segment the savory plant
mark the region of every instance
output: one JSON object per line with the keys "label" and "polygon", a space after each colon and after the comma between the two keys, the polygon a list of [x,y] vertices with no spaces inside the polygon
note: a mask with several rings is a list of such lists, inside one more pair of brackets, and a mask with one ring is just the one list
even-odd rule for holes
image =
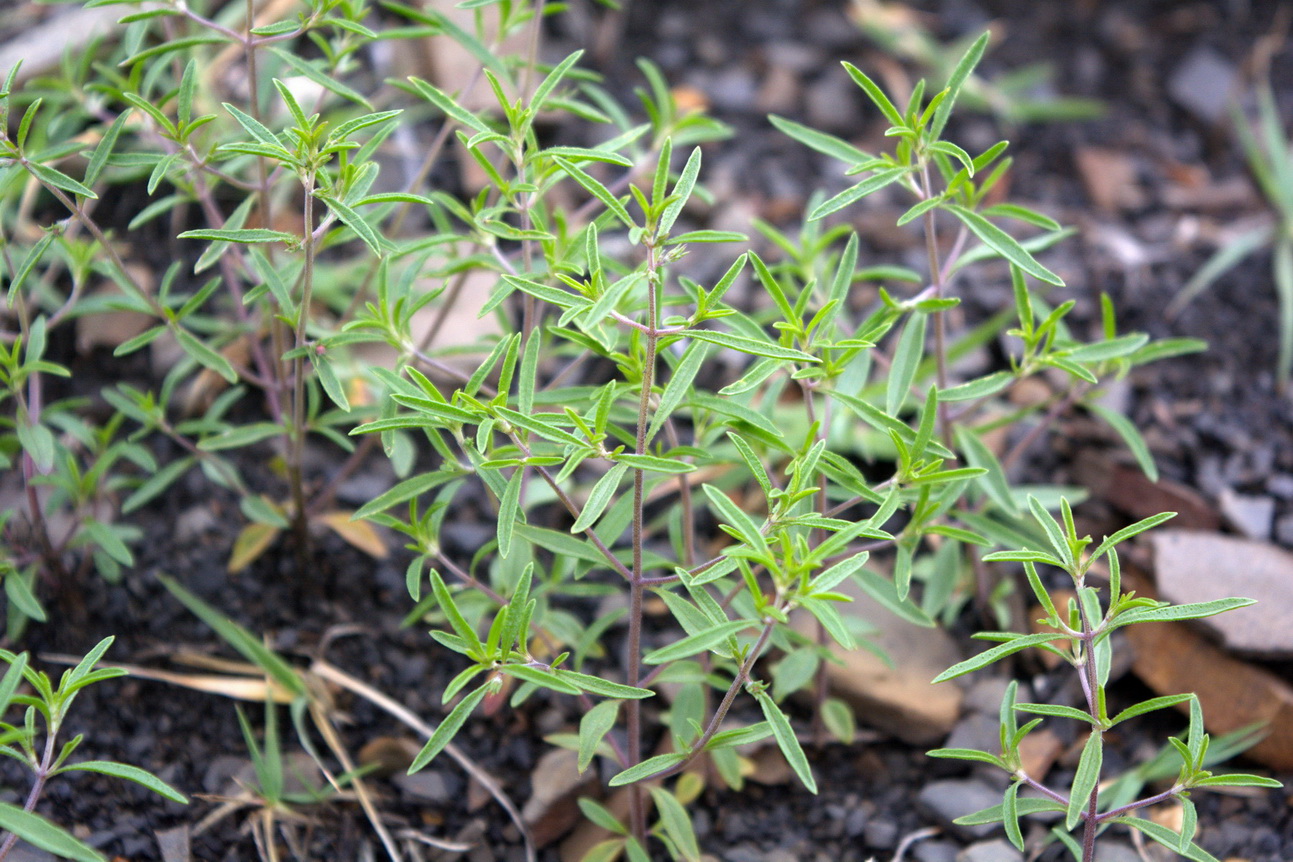
{"label": "savory plant", "polygon": [[[34,182],[58,216],[4,248],[21,334],[0,359],[15,414],[5,451],[22,458],[29,487],[54,485],[87,512],[83,542],[121,565],[129,528],[114,517],[158,498],[191,469],[235,495],[246,518],[229,563],[242,569],[289,536],[302,589],[312,588],[310,531],[323,525],[374,555],[386,552],[373,523],[405,537],[413,620],[432,622],[436,646],[462,657],[441,698],[448,711],[411,767],[425,768],[480,708],[490,712],[534,698],[573,697],[583,711],[577,732],[553,736],[628,796],[624,823],[596,800],[581,801],[586,816],[613,832],[588,858],[647,858],[700,856],[686,807],[707,774],[741,787],[740,746],[772,738],[809,791],[817,785],[785,700],[807,687],[817,728],[847,740],[855,717],[824,685],[831,644],[855,647],[859,628],[838,610],[846,586],[921,626],[955,618],[969,603],[1007,628],[1007,579],[996,579],[978,549],[1045,541],[1049,529],[1026,513],[1063,505],[1060,489],[1011,485],[1011,468],[1066,413],[1083,408],[1108,422],[1152,475],[1154,462],[1133,424],[1094,401],[1101,380],[1201,344],[1118,333],[1112,301],[1103,297],[1096,341],[1082,341],[1069,326],[1075,301],[1047,302],[1064,281],[1035,257],[1069,234],[1045,214],[994,200],[1010,163],[1005,140],[973,155],[947,137],[952,111],[987,47],[986,34],[969,45],[936,93],[919,83],[900,106],[859,68],[844,66],[887,124],[894,151],[877,155],[783,117],[770,121],[788,136],[845,164],[853,186],[813,198],[798,230],[756,223],[773,250],[759,253],[742,234],[704,228],[703,144],[727,134],[721,123],[679,107],[660,70],[642,61],[641,123],[571,54],[553,64],[539,61],[544,2],[473,0],[471,27],[433,10],[385,2],[379,19],[362,0],[309,0],[297,17],[257,21],[236,4],[97,0],[90,5],[129,5],[110,63],[72,62],[58,81],[20,90],[9,73],[2,106],[24,110],[13,137],[0,123],[3,203]],[[49,329],[107,308],[144,314],[148,326],[114,348],[119,356],[174,343],[182,357],[155,390],[122,384],[102,393],[116,413],[102,431],[53,418],[38,386],[62,368],[43,359]],[[457,42],[473,58],[486,102],[417,76],[379,83],[360,59],[381,42],[432,37]],[[909,203],[899,220],[925,242],[923,269],[865,264],[862,239],[836,215],[871,196],[899,194]],[[186,241],[150,287],[94,210],[102,192],[133,183],[155,198],[128,223]],[[958,279],[970,266],[1012,285],[1014,304],[969,329],[959,321]],[[334,508],[338,486],[381,448],[399,481],[353,513]],[[36,542],[4,576],[31,609],[39,567],[63,556],[39,537],[48,502],[27,493]],[[448,314],[465,306],[472,280],[490,289],[475,313],[494,325],[467,345],[446,339]],[[1009,366],[967,377],[957,362],[996,339],[1009,352]],[[463,555],[444,528],[472,517],[494,523],[493,536]],[[85,442],[66,479],[54,480],[54,426]],[[247,633],[212,623],[284,681],[294,674]],[[113,440],[128,420],[131,445],[164,440],[183,454],[163,466]],[[116,487],[85,481],[90,471],[132,461],[148,472]],[[1017,380],[1043,375],[1048,395],[1021,408],[1004,397]],[[111,299],[85,300],[89,271],[112,283]],[[441,179],[447,152],[469,167],[454,184]],[[529,28],[528,48],[514,56],[499,47]],[[229,56],[242,66],[238,87],[218,75]],[[75,493],[128,490],[91,507]],[[430,146],[409,148],[417,125],[432,128]],[[988,442],[1000,427],[1017,430],[1003,451]],[[279,795],[272,768],[262,775],[266,800]],[[417,152],[398,179],[382,167]],[[378,362],[357,352],[376,343],[389,349]],[[713,246],[739,245],[715,267]],[[15,225],[18,211],[5,203],[0,224]],[[558,121],[579,125],[573,144]]]}
{"label": "savory plant", "polygon": [[28,653],[16,654],[0,648],[0,658],[9,666],[0,681],[0,716],[7,714],[12,706],[25,707],[20,723],[10,723],[0,718],[0,753],[22,763],[31,773],[33,779],[22,806],[0,802],[0,860],[6,858],[20,839],[42,849],[79,862],[107,862],[104,855],[34,811],[50,780],[57,776],[78,771],[99,773],[133,781],[172,801],[187,804],[185,796],[144,769],[116,762],[99,760],[68,762],[82,741],[82,734],[60,744],[58,738],[76,695],[89,685],[126,675],[120,668],[94,668],[114,641],[106,637],[73,668],[65,672],[56,687],[45,673],[30,667]]}
{"label": "savory plant", "polygon": [[[1001,643],[941,673],[934,682],[946,681],[986,666],[1028,648],[1042,649],[1070,663],[1078,675],[1085,702],[1084,709],[1059,704],[1017,703],[1018,682],[1010,682],[1001,708],[1000,753],[966,749],[937,749],[929,755],[992,763],[1012,776],[1001,804],[956,820],[965,825],[1002,822],[1010,842],[1023,852],[1024,842],[1018,819],[1023,815],[1062,813],[1064,822],[1051,830],[1081,862],[1094,862],[1098,835],[1111,824],[1125,824],[1189,859],[1212,862],[1213,857],[1193,843],[1198,817],[1189,792],[1194,789],[1232,787],[1280,788],[1280,781],[1242,773],[1216,775],[1206,767],[1210,738],[1205,732],[1199,698],[1189,693],[1156,697],[1127,707],[1110,718],[1106,693],[1112,660],[1113,632],[1132,624],[1200,619],[1255,603],[1251,599],[1233,598],[1177,606],[1124,591],[1116,545],[1175,516],[1173,512],[1157,515],[1120,530],[1089,551],[1090,536],[1078,537],[1070,506],[1062,500],[1062,524],[1033,499],[1029,499],[1032,514],[1047,537],[1034,548],[991,553],[984,560],[1022,562],[1032,592],[1047,614],[1039,622],[1049,630],[1034,634],[984,633],[977,636]],[[1104,733],[1127,720],[1149,712],[1183,704],[1189,706],[1189,725],[1185,740],[1168,738],[1181,762],[1177,777],[1168,789],[1134,800],[1108,804],[1109,795],[1102,796]],[[1042,784],[1025,770],[1019,749],[1028,734],[1042,723],[1045,716],[1077,720],[1090,728],[1067,795]],[[1174,799],[1183,809],[1180,832],[1134,814],[1140,809]],[[1067,573],[1076,596],[1063,608],[1043,580],[1038,565]],[[1103,557],[1108,570],[1106,596],[1088,577]],[[1018,713],[1040,716],[1019,727]],[[1080,839],[1071,833],[1081,823]]]}

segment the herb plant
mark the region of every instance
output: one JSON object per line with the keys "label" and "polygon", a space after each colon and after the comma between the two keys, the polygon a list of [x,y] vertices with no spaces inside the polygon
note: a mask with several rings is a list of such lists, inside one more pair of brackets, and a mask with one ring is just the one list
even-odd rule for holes
{"label": "herb plant", "polygon": [[[76,695],[87,686],[125,675],[125,671],[115,668],[94,668],[114,640],[108,637],[95,646],[75,667],[65,672],[56,687],[46,674],[29,666],[29,656],[0,649],[0,659],[9,665],[0,682],[0,717],[13,706],[25,707],[21,722],[13,724],[0,719],[0,753],[22,763],[33,775],[23,806],[0,802],[0,829],[5,833],[0,840],[0,861],[8,856],[20,838],[37,847],[79,862],[105,862],[105,856],[33,811],[50,780],[57,776],[78,771],[99,773],[137,782],[169,800],[187,804],[186,797],[144,769],[111,761],[68,761],[83,740],[82,734],[60,744],[58,738]],[[29,695],[19,688],[25,684],[33,691]]]}
{"label": "herb plant", "polygon": [[[680,107],[659,69],[642,61],[639,123],[574,53],[549,64],[540,59],[543,2],[474,0],[469,27],[435,10],[384,2],[380,17],[362,0],[309,0],[300,15],[266,22],[236,4],[94,0],[126,7],[120,43],[68,64],[59,80],[4,87],[0,128],[0,212],[9,303],[21,329],[0,353],[5,396],[14,407],[1,451],[21,461],[28,507],[3,525],[15,561],[3,569],[11,607],[39,619],[39,577],[78,577],[131,564],[129,516],[192,471],[237,500],[245,519],[228,566],[245,569],[287,538],[300,590],[324,589],[312,569],[313,531],[325,527],[375,556],[387,553],[378,526],[404,537],[412,612],[459,671],[439,695],[448,710],[411,766],[424,769],[474,715],[533,698],[572,697],[582,710],[577,732],[553,736],[628,797],[624,823],[593,798],[580,808],[612,834],[589,859],[700,856],[686,806],[709,775],[741,787],[740,745],[772,738],[809,791],[817,784],[786,699],[807,688],[816,729],[848,739],[854,717],[824,684],[831,643],[855,647],[858,627],[838,611],[846,581],[895,614],[928,627],[966,608],[1005,627],[1009,579],[996,579],[980,549],[1044,543],[1054,522],[1025,516],[1066,505],[1058,488],[1013,486],[1013,467],[1069,411],[1086,410],[1108,422],[1152,475],[1154,462],[1133,424],[1095,401],[1102,379],[1202,345],[1119,332],[1108,296],[1090,342],[1070,320],[1077,302],[1047,300],[1064,281],[1036,257],[1070,233],[1041,212],[995,200],[1010,161],[1005,140],[973,155],[948,137],[950,119],[989,42],[973,40],[933,93],[921,81],[900,105],[857,66],[844,67],[890,127],[893,150],[878,155],[784,117],[769,120],[790,138],[846,164],[852,186],[813,198],[802,226],[755,225],[772,250],[698,223],[705,144],[727,134],[721,123]],[[114,349],[121,356],[175,345],[181,357],[156,388],[121,383],[101,393],[113,413],[100,427],[43,395],[65,368],[45,358],[50,330],[106,309],[139,313],[148,324]],[[380,82],[364,62],[390,41],[448,39],[466,49],[488,106],[418,75]],[[865,239],[839,220],[858,202],[882,193],[907,200],[898,224],[920,234],[927,259],[921,270],[864,261]],[[303,745],[307,708],[330,743],[336,738],[298,674],[251,635],[166,578],[166,586],[284,689]],[[127,225],[178,240],[151,286],[97,210],[117,187],[142,187],[152,200]],[[1010,284],[1014,304],[967,328],[957,292],[968,269]],[[338,487],[380,451],[398,480],[354,513],[337,508]],[[256,755],[266,813],[284,804],[275,724]],[[482,280],[490,292],[472,311],[494,328],[463,345],[445,322]],[[453,546],[445,525],[475,518],[494,522],[494,534],[466,555]],[[965,376],[959,362],[997,339],[1009,353],[1009,367]],[[1047,397],[1023,407],[1007,403],[1009,387],[1033,375],[1048,380]],[[1100,637],[1095,604],[1082,604],[1072,637],[1083,645]],[[43,196],[38,218],[9,204],[28,183]],[[57,535],[46,526],[53,510],[74,512],[76,529]],[[93,303],[83,297],[92,274],[116,290]],[[243,83],[230,89],[219,74],[233,56]],[[1003,450],[992,447],[990,431],[1018,428]],[[529,33],[523,54],[502,51],[509,37]],[[448,153],[470,169],[446,181]],[[1145,610],[1131,598],[1120,620]],[[75,575],[59,568],[80,550]],[[426,125],[429,143],[407,144]]]}
{"label": "herb plant", "polygon": [[[1106,693],[1112,658],[1112,633],[1126,625],[1199,619],[1253,604],[1251,599],[1233,598],[1177,606],[1123,591],[1116,545],[1175,516],[1169,512],[1140,521],[1106,538],[1090,552],[1091,537],[1079,537],[1067,501],[1061,502],[1062,522],[1058,521],[1034,499],[1029,500],[1031,512],[1046,534],[1046,542],[1025,550],[992,552],[984,560],[1021,562],[1034,595],[1047,614],[1040,622],[1051,630],[1035,634],[984,633],[977,636],[1001,643],[945,671],[934,682],[950,680],[1029,648],[1043,649],[1070,663],[1078,674],[1086,709],[1054,704],[1017,702],[1018,682],[1011,681],[1001,707],[1000,752],[996,754],[972,749],[937,749],[930,756],[986,762],[1006,770],[1011,776],[1002,804],[958,819],[962,825],[1002,822],[1010,842],[1023,852],[1024,845],[1019,816],[1055,812],[1063,813],[1063,824],[1051,830],[1081,862],[1094,862],[1098,835],[1111,824],[1125,824],[1190,859],[1208,862],[1214,858],[1193,843],[1198,817],[1189,792],[1194,789],[1232,787],[1280,788],[1279,781],[1250,774],[1213,774],[1206,766],[1210,737],[1205,731],[1199,698],[1189,693],[1150,698],[1109,716]],[[1135,800],[1102,805],[1103,734],[1124,721],[1149,712],[1183,704],[1188,705],[1190,719],[1186,739],[1168,738],[1182,763],[1170,788]],[[1050,788],[1025,772],[1019,750],[1026,736],[1044,721],[1043,716],[1076,720],[1091,727],[1067,795]],[[1138,809],[1175,799],[1183,807],[1182,827],[1179,832],[1135,815]],[[1077,595],[1060,607],[1039,574],[1038,565],[1066,572]],[[1100,588],[1087,580],[1103,557],[1108,568],[1107,594],[1102,602]],[[1017,713],[1040,716],[1020,726]],[[1070,833],[1081,823],[1080,839]]]}

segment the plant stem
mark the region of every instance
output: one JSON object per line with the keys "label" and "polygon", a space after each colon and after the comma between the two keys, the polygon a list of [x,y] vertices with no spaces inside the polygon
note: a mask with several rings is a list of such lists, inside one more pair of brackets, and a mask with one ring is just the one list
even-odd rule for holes
{"label": "plant stem", "polygon": [[[56,755],[56,739],[58,722],[48,725],[41,763],[33,769],[34,779],[24,804],[23,810],[29,813],[33,811],[42,794]],[[0,861],[6,858],[19,838],[17,833],[11,831],[5,837],[3,843],[0,843]]]}
{"label": "plant stem", "polygon": [[[923,217],[926,246],[931,283],[934,289],[935,298],[941,299],[944,295],[945,286],[938,253],[936,227],[934,210],[928,210]],[[939,310],[933,313],[934,323],[935,353],[937,365],[937,384],[939,389],[946,389],[948,382],[946,348],[946,324],[944,312]],[[945,445],[951,445],[951,430],[945,405],[941,401],[938,405],[938,419],[941,437]],[[928,167],[927,163],[921,170],[921,181],[926,200],[933,196]]]}
{"label": "plant stem", "polygon": [[[629,685],[638,685],[641,669],[641,646],[644,588],[642,581],[643,574],[644,498],[645,470],[635,467],[633,489],[632,555],[629,626],[627,649],[627,681]],[[641,376],[641,389],[636,431],[635,451],[639,456],[646,453],[647,434],[658,339],[658,296],[661,274],[657,250],[653,242],[647,245],[647,303],[648,328],[645,334],[645,353]],[[626,726],[628,738],[628,768],[635,766],[641,761],[641,702],[634,699],[626,702]],[[645,847],[646,835],[645,798],[640,784],[632,784],[629,789],[630,809],[630,826],[633,836]]]}
{"label": "plant stem", "polygon": [[[1077,602],[1082,632],[1082,664],[1078,669],[1082,677],[1089,713],[1096,721],[1100,718],[1099,681],[1096,668],[1094,639],[1096,634],[1082,598],[1083,578],[1079,576],[1074,578],[1077,591]],[[1083,834],[1083,862],[1094,862],[1096,839],[1099,827],[1098,807],[1099,791],[1098,779],[1091,791],[1087,804]],[[1098,722],[1093,721],[1092,734],[1103,734]]]}
{"label": "plant stem", "polygon": [[753,666],[764,650],[776,625],[774,620],[765,621],[759,638],[751,648],[746,660],[741,666],[718,708],[713,715],[702,736],[693,743],[687,756],[683,761],[648,778],[652,779],[665,778],[681,772],[702,752],[708,743],[718,731],[737,694],[749,679]]}
{"label": "plant stem", "polygon": [[[298,354],[292,361],[292,424],[289,444],[290,448],[287,467],[293,504],[293,529],[296,536],[298,559],[303,563],[308,542],[308,527],[303,472],[306,431],[305,402],[306,357]],[[302,292],[296,320],[294,347],[299,351],[307,344],[307,323],[311,298],[316,250],[313,227],[314,219],[314,174],[306,171],[303,181],[304,188],[303,237],[304,266],[302,274]]]}

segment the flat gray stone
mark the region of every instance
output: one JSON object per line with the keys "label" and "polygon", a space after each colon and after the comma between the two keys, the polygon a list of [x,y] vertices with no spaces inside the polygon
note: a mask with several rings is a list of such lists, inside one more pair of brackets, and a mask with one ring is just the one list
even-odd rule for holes
{"label": "flat gray stone", "polygon": [[1176,603],[1206,602],[1231,596],[1255,599],[1258,604],[1204,619],[1201,623],[1217,634],[1227,648],[1253,655],[1276,658],[1293,656],[1293,624],[1287,609],[1293,606],[1293,555],[1272,544],[1209,532],[1174,530],[1156,530],[1149,534],[1155,553],[1155,576],[1161,598]]}
{"label": "flat gray stone", "polygon": [[1003,793],[983,782],[976,780],[939,780],[926,785],[919,793],[918,804],[944,827],[965,838],[983,838],[1000,828],[998,824],[986,824],[974,826],[957,825],[953,821],[958,818],[1001,803]]}
{"label": "flat gray stone", "polygon": [[1228,100],[1238,73],[1235,66],[1211,48],[1201,46],[1194,49],[1172,73],[1168,82],[1168,92],[1173,101],[1206,123],[1215,124],[1226,118]]}
{"label": "flat gray stone", "polygon": [[956,856],[956,862],[1022,862],[1023,856],[1014,846],[1004,839],[997,839],[991,841],[981,842],[968,846]]}
{"label": "flat gray stone", "polygon": [[1107,840],[1102,838],[1097,844],[1095,862],[1141,862],[1142,858],[1133,847],[1126,844]]}
{"label": "flat gray stone", "polygon": [[1273,497],[1240,494],[1226,488],[1219,497],[1220,509],[1228,522],[1248,538],[1265,541],[1270,538],[1276,505]]}

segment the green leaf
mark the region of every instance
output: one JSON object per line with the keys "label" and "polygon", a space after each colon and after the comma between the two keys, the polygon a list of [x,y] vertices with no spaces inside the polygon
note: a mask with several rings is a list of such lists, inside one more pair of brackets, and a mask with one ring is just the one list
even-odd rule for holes
{"label": "green leaf", "polygon": [[794,771],[806,788],[813,794],[817,794],[817,786],[809,764],[801,746],[787,718],[768,693],[760,690],[755,696],[759,703],[765,717],[771,727],[779,747]]}
{"label": "green leaf", "polygon": [[1091,715],[1082,710],[1062,705],[1031,703],[1016,703],[1015,709],[1028,713],[1072,719],[1090,725],[1093,720]]}
{"label": "green leaf", "polygon": [[798,350],[781,346],[772,342],[713,330],[689,329],[684,334],[693,339],[713,343],[745,353],[770,358],[806,362],[820,362],[818,358]]}
{"label": "green leaf", "polygon": [[430,575],[434,594],[437,601],[455,633],[476,653],[482,652],[483,647],[475,631],[462,615],[445,583],[437,571],[433,569]]}
{"label": "green leaf", "polygon": [[696,469],[695,465],[688,462],[648,455],[640,455],[628,453],[623,453],[615,456],[617,461],[633,468],[668,474],[679,474],[692,472]]}
{"label": "green leaf", "polygon": [[500,557],[506,559],[510,553],[515,526],[519,518],[525,517],[520,510],[520,498],[525,474],[525,470],[519,467],[513,469],[500,502],[497,525],[498,551]]}
{"label": "green leaf", "polygon": [[1086,740],[1072,784],[1065,822],[1066,828],[1070,831],[1076,826],[1087,807],[1091,795],[1099,782],[1103,756],[1102,735],[1099,731],[1092,731]]}
{"label": "green leaf", "polygon": [[846,71],[858,86],[863,90],[892,126],[902,127],[906,125],[902,115],[884,92],[873,80],[850,63],[844,61],[842,64]]}
{"label": "green leaf", "polygon": [[231,363],[223,356],[195,337],[184,328],[174,328],[174,334],[178,343],[185,352],[203,366],[214,371],[231,384],[237,382],[237,375]]}
{"label": "green leaf", "polygon": [[981,59],[990,40],[991,32],[985,32],[974,42],[958,62],[949,78],[945,89],[946,95],[935,111],[933,120],[928,130],[928,134],[935,139],[941,135],[962,87]]}
{"label": "green leaf", "polygon": [[8,803],[0,803],[0,829],[12,833],[35,846],[63,858],[84,862],[107,862],[106,857],[43,817]]}
{"label": "green leaf", "polygon": [[769,115],[768,118],[772,125],[783,133],[816,151],[851,165],[868,161],[872,156],[842,139],[776,115]]}
{"label": "green leaf", "polygon": [[653,690],[613,682],[594,676],[557,667],[554,672],[558,678],[573,685],[578,689],[602,696],[612,698],[640,699],[654,696]]}
{"label": "green leaf", "polygon": [[658,433],[672,413],[684,399],[690,390],[697,374],[706,358],[709,350],[708,343],[694,339],[688,346],[660,396],[659,401],[645,436],[647,444]]}
{"label": "green leaf", "polygon": [[1175,517],[1177,513],[1171,512],[1164,512],[1142,520],[1120,530],[1105,538],[1100,544],[1090,555],[1090,560],[1096,560],[1108,550],[1119,544],[1127,539],[1144,532]]}
{"label": "green leaf", "polygon": [[682,762],[687,758],[687,754],[679,752],[673,752],[652,757],[631,768],[625,770],[612,777],[608,783],[612,787],[623,786],[651,776],[664,771]]}
{"label": "green leaf", "polygon": [[296,235],[285,232],[261,228],[251,228],[247,229],[203,229],[186,231],[179,234],[177,238],[242,243],[260,243],[280,241],[287,243],[295,243],[300,240]]}
{"label": "green leaf", "polygon": [[129,116],[129,111],[119,114],[105,133],[96,147],[89,161],[84,178],[84,183],[87,187],[92,185],[97,181],[113,150]]}
{"label": "green leaf", "polygon": [[139,784],[168,799],[186,805],[189,799],[168,784],[147,771],[137,767],[109,761],[95,761],[79,762],[62,768],[58,772],[63,773],[71,771],[89,771],[129,780]]}
{"label": "green leaf", "polygon": [[492,134],[494,130],[471,112],[462,107],[451,97],[443,91],[423,80],[412,77],[408,79],[419,95],[437,107],[445,114],[462,125],[481,133]]}
{"label": "green leaf", "polygon": [[[301,75],[336,95],[360,105],[370,111],[373,107],[362,94],[326,75],[313,64],[306,61],[294,52],[271,46],[268,50]],[[288,33],[299,27],[295,22],[285,21],[280,23],[288,27]]]}
{"label": "green leaf", "polygon": [[856,718],[851,707],[839,698],[828,698],[822,705],[821,714],[824,726],[837,740],[846,745],[851,745],[856,739]]}
{"label": "green leaf", "polygon": [[582,796],[578,801],[579,808],[586,818],[598,826],[614,834],[621,835],[627,835],[627,830],[612,813],[605,807],[591,799]]}
{"label": "green leaf", "polygon": [[218,612],[167,576],[159,573],[157,577],[170,592],[222,638],[249,661],[258,666],[269,676],[286,690],[299,697],[307,697],[308,693],[305,683],[292,667],[244,628]]}
{"label": "green leaf", "polygon": [[989,649],[971,658],[958,663],[937,676],[932,682],[939,683],[965,674],[981,668],[1006,656],[1032,646],[1038,646],[1057,638],[1054,633],[1041,633],[1037,634],[1012,636],[1011,640]]}
{"label": "green leaf", "polygon": [[1053,219],[1032,209],[1015,204],[1004,203],[989,207],[982,211],[982,215],[996,217],[1010,217],[1042,228],[1049,231],[1057,231],[1062,229],[1061,225]]}
{"label": "green leaf", "polygon": [[815,208],[807,217],[808,222],[816,221],[848,206],[858,200],[892,184],[910,172],[905,166],[877,171],[866,179],[827,200]]}
{"label": "green leaf", "polygon": [[673,201],[666,206],[660,217],[658,229],[659,233],[664,235],[670,232],[683,208],[691,196],[694,189],[701,165],[701,147],[695,147],[689,157],[673,189]]}
{"label": "green leaf", "polygon": [[201,451],[218,451],[249,446],[266,439],[279,435],[285,435],[286,431],[285,426],[270,422],[256,422],[250,424],[232,427],[218,434],[202,439],[197,446]]}
{"label": "green leaf", "polygon": [[1014,238],[979,214],[955,204],[949,204],[946,208],[959,218],[984,244],[1023,271],[1046,283],[1062,287],[1064,283],[1061,278],[1038,263],[1028,251]]}
{"label": "green leaf", "polygon": [[613,499],[622,477],[629,467],[627,463],[616,463],[597,482],[592,489],[577,519],[570,529],[571,533],[580,533],[592,527]]}
{"label": "green leaf", "polygon": [[1119,626],[1135,623],[1175,621],[1204,618],[1254,604],[1255,600],[1244,598],[1225,598],[1208,602],[1194,603],[1156,608],[1135,608],[1120,614],[1114,618],[1114,623]]}
{"label": "green leaf", "polygon": [[893,360],[887,383],[885,412],[891,415],[896,415],[908,396],[923,354],[926,328],[928,318],[925,314],[913,313],[904,326],[894,350]]}
{"label": "green leaf", "polygon": [[557,164],[574,180],[597,199],[627,227],[631,229],[636,226],[622,203],[604,185],[570,161],[559,157],[553,157]]}
{"label": "green leaf", "polygon": [[1005,791],[1002,810],[1003,818],[1003,823],[1008,840],[1020,851],[1024,851],[1023,836],[1019,826],[1018,793],[1020,786],[1020,782],[1012,781]]}
{"label": "green leaf", "polygon": [[87,518],[84,527],[89,537],[110,557],[117,562],[127,566],[132,566],[134,562],[133,556],[119,534],[109,525],[92,518]]}
{"label": "green leaf", "polygon": [[173,461],[157,471],[135,490],[122,504],[122,514],[129,514],[156,497],[164,491],[194,465],[196,459],[190,455]]}
{"label": "green leaf", "polygon": [[685,658],[714,648],[736,634],[757,624],[750,620],[733,620],[686,637],[669,645],[647,653],[642,660],[646,664],[658,665]]}
{"label": "green leaf", "polygon": [[1169,828],[1145,819],[1127,816],[1115,818],[1111,822],[1122,823],[1133,827],[1174,852],[1178,852],[1193,862],[1219,862],[1216,858],[1191,842],[1184,851],[1177,851],[1181,844],[1180,837],[1177,832]]}
{"label": "green leaf", "polygon": [[581,774],[587,769],[603,738],[614,726],[618,714],[620,703],[614,700],[607,700],[596,705],[584,713],[580,721],[578,738],[579,742],[578,755],[578,770]]}
{"label": "green leaf", "polygon": [[[983,825],[1003,821],[1003,805],[998,804],[955,819],[954,824],[968,826]],[[1053,800],[1036,798],[1026,798],[1017,800],[1017,812],[1019,816],[1051,812],[1063,811],[1064,807]]]}
{"label": "green leaf", "polygon": [[365,518],[398,504],[406,502],[454,478],[453,474],[437,472],[428,472],[402,481],[363,506],[352,515],[352,520]]}
{"label": "green leaf", "polygon": [[979,399],[994,395],[1008,387],[1015,380],[1015,375],[1008,371],[999,371],[965,383],[945,389],[939,390],[939,399],[940,403]]}
{"label": "green leaf", "polygon": [[368,223],[362,215],[339,199],[327,194],[318,194],[317,197],[347,226],[359,236],[374,254],[380,257],[384,252],[388,244],[374,227]]}
{"label": "green leaf", "polygon": [[990,764],[1004,768],[1003,760],[998,756],[985,751],[961,748],[936,749],[926,752],[926,756],[945,759],[956,759]]}
{"label": "green leaf", "polygon": [[691,821],[684,807],[674,795],[662,787],[651,787],[650,791],[660,817],[665,833],[673,842],[676,848],[686,862],[700,862],[700,852]]}
{"label": "green leaf", "polygon": [[1229,786],[1240,787],[1251,786],[1269,788],[1282,788],[1283,784],[1275,779],[1249,774],[1237,774],[1214,775],[1192,781],[1191,785],[1197,787],[1225,787]]}
{"label": "green leaf", "polygon": [[587,299],[563,289],[515,276],[504,274],[503,279],[505,283],[559,307],[568,309],[581,308],[589,304]]}
{"label": "green leaf", "polygon": [[465,722],[469,715],[488,692],[489,684],[481,686],[463,698],[436,729],[424,747],[414,759],[408,770],[408,774],[416,773],[425,767],[449,744]]}
{"label": "green leaf", "polygon": [[245,130],[261,143],[269,146],[282,148],[282,143],[272,131],[258,120],[235,106],[228,103],[222,103],[224,107]]}
{"label": "green leaf", "polygon": [[955,425],[955,435],[958,446],[965,455],[968,464],[986,471],[977,481],[978,485],[993,503],[1003,511],[1013,516],[1019,512],[1003,468],[996,457],[975,432],[962,425]]}
{"label": "green leaf", "polygon": [[20,445],[25,452],[30,455],[37,468],[44,474],[52,469],[56,452],[56,441],[50,429],[42,424],[32,422],[22,413],[16,426],[16,432]]}
{"label": "green leaf", "polygon": [[[48,619],[46,613],[40,604],[26,578],[19,572],[10,569],[4,576],[4,592],[10,603],[20,612],[30,618],[43,623]],[[0,705],[7,705],[7,698],[0,698]],[[26,662],[25,653],[22,658],[24,666]],[[8,695],[13,695],[11,690]],[[2,715],[4,709],[0,709]]]}
{"label": "green leaf", "polygon": [[711,485],[703,485],[702,490],[709,500],[714,512],[725,522],[734,528],[744,542],[757,550],[766,552],[767,545],[759,527],[753,519],[732,501],[725,492]]}
{"label": "green leaf", "polygon": [[1087,408],[1100,417],[1121,437],[1131,451],[1141,469],[1150,480],[1156,482],[1159,474],[1152,455],[1145,440],[1133,423],[1122,414],[1097,403],[1087,403]]}
{"label": "green leaf", "polygon": [[30,161],[26,161],[24,166],[38,179],[45,184],[91,199],[97,199],[97,194],[91,189],[61,172],[46,165]]}

